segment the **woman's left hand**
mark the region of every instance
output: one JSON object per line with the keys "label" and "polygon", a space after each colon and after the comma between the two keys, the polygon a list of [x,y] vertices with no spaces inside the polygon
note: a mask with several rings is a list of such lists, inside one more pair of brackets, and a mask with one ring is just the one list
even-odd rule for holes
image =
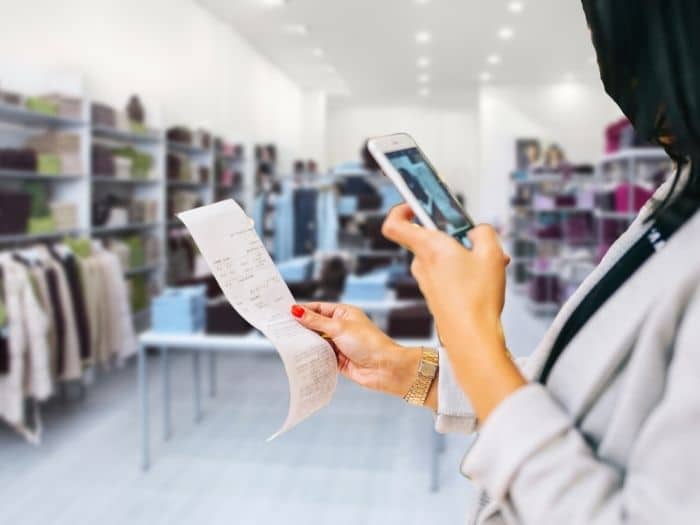
{"label": "woman's left hand", "polygon": [[411,269],[434,317],[441,341],[446,349],[457,380],[471,401],[479,420],[483,422],[500,402],[526,382],[509,357],[500,320],[505,298],[505,275],[509,259],[502,249],[497,233],[489,226],[477,226],[468,234],[474,248],[467,249],[447,234],[418,226],[411,222],[415,216],[408,205],[399,205],[392,210],[384,223],[382,231],[385,236],[410,250],[415,256]]}

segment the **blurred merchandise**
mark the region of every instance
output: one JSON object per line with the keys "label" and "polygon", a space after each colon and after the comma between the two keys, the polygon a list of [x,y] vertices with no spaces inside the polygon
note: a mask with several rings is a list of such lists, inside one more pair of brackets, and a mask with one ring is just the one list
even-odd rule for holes
{"label": "blurred merchandise", "polygon": [[192,333],[204,330],[206,317],[206,286],[193,286],[192,287],[166,288],[159,296],[154,298],[151,306],[153,330],[168,333]]}

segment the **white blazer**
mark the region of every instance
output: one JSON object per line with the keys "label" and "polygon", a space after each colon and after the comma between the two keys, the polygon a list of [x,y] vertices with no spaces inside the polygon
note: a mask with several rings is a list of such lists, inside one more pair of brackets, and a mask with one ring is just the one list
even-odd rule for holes
{"label": "white blazer", "polygon": [[[562,353],[545,386],[535,382],[564,323],[595,284],[649,227],[643,222],[652,210],[650,203],[561,310],[536,351],[522,368],[530,382],[501,403],[482,426],[462,465],[462,472],[485,491],[474,522],[482,524],[568,525],[655,524],[700,524],[700,213],[696,214],[595,313]],[[475,422],[443,355],[438,396],[443,396],[437,420],[437,430],[467,430]],[[668,182],[654,196],[658,201],[668,192]]]}

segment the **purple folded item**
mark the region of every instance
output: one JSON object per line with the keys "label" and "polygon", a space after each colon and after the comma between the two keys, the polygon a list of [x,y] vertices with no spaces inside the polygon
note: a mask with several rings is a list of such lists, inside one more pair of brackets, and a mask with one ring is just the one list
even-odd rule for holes
{"label": "purple folded item", "polygon": [[559,280],[556,275],[535,275],[530,282],[530,288],[529,293],[530,299],[537,303],[558,303],[560,295],[560,289]]}
{"label": "purple folded item", "polygon": [[[615,210],[619,212],[624,212],[639,211],[644,205],[653,195],[652,191],[637,185],[632,186],[628,183],[623,183],[615,189]],[[632,209],[630,209],[630,204],[632,205]]]}
{"label": "purple folded item", "polygon": [[562,229],[560,224],[551,224],[537,229],[535,234],[537,238],[549,240],[562,239]]}
{"label": "purple folded item", "polygon": [[554,200],[555,206],[558,208],[563,208],[572,207],[576,206],[576,195],[557,195]]}
{"label": "purple folded item", "polygon": [[31,204],[31,198],[29,193],[16,191],[4,190],[0,190],[0,235],[26,233],[30,214]]}
{"label": "purple folded item", "polygon": [[615,191],[602,191],[595,193],[594,198],[595,207],[600,210],[605,211],[611,211],[615,210]]}

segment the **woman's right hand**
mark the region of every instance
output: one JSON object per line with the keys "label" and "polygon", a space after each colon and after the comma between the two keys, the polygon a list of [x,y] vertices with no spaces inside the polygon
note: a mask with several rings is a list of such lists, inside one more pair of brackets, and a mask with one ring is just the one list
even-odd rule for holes
{"label": "woman's right hand", "polygon": [[402,397],[407,393],[415,379],[422,353],[420,348],[413,349],[400,346],[379,329],[366,315],[362,310],[352,306],[341,304],[316,302],[303,305],[293,305],[292,313],[303,326],[328,337],[337,355],[340,373],[358,384],[367,388]]}

